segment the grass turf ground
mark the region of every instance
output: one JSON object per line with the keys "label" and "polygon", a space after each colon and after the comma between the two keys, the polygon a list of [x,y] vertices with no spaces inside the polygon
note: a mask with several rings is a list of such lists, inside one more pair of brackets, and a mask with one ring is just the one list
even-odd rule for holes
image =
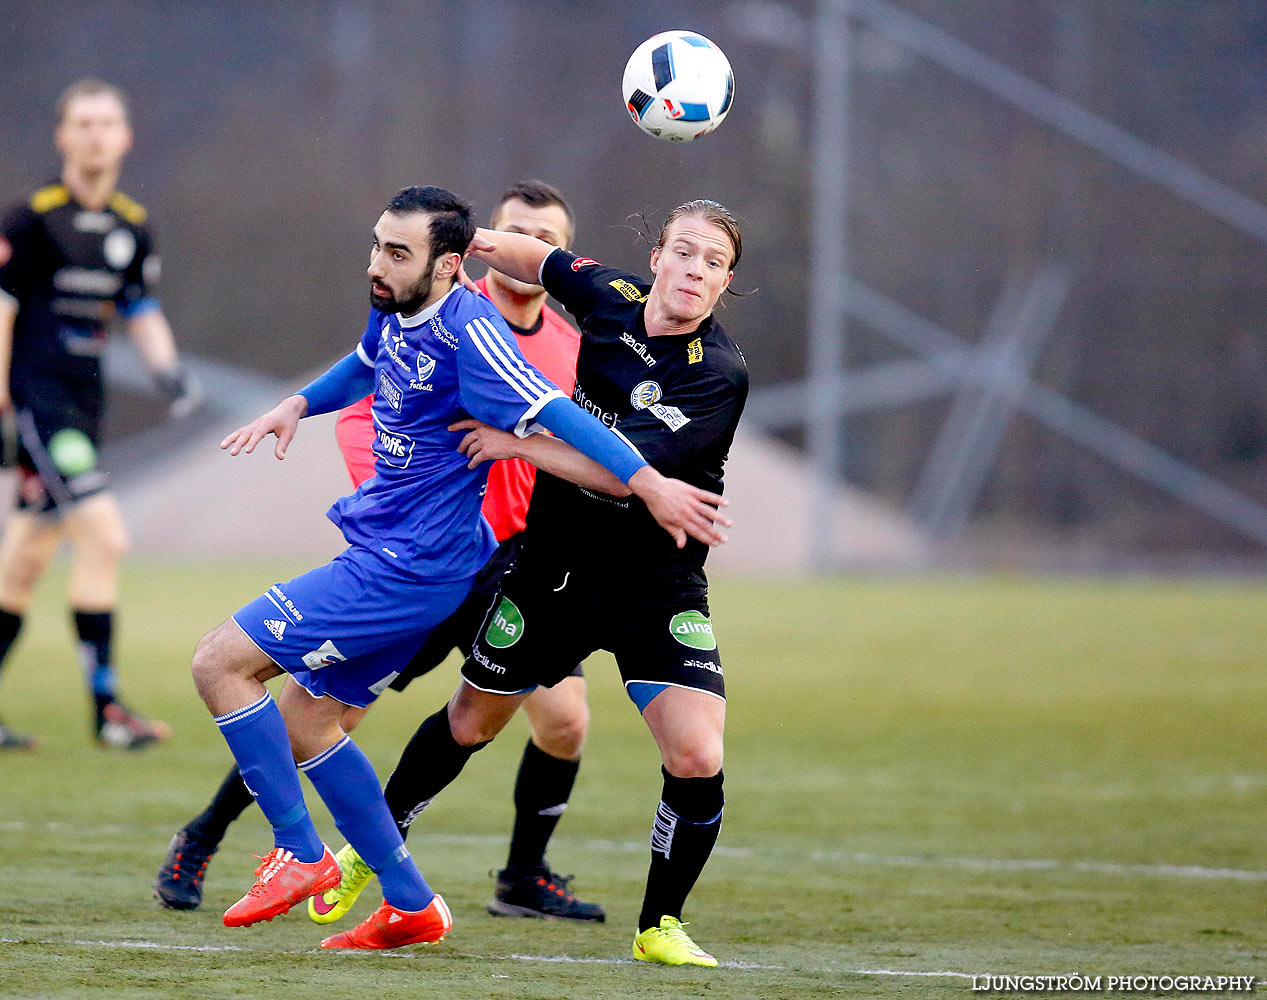
{"label": "grass turf ground", "polygon": [[[224,929],[219,914],[250,884],[254,858],[272,844],[254,809],[232,831],[209,871],[204,909],[173,914],[152,903],[150,885],[171,833],[200,808],[228,765],[227,751],[195,695],[185,666],[197,636],[293,566],[165,566],[129,565],[117,654],[126,697],[177,729],[172,743],[141,753],[104,752],[92,746],[56,573],[43,586],[0,690],[4,718],[44,740],[40,753],[0,756],[0,995],[19,997],[241,997],[308,991],[345,997],[683,997],[956,996],[972,992],[972,974],[1267,974],[1264,727],[1267,588],[1258,585],[987,580],[850,580],[809,584],[721,582],[712,597],[728,673],[727,815],[718,851],[687,906],[692,933],[725,964],[717,970],[651,968],[627,959],[648,856],[646,836],[659,788],[657,757],[606,656],[591,661],[592,735],[576,790],[550,855],[556,869],[578,872],[578,894],[608,904],[609,922],[599,927],[491,918],[483,913],[511,820],[509,792],[527,728],[518,720],[428,811],[409,842],[424,872],[452,905],[457,928],[443,944],[382,954],[327,954],[315,949],[324,932],[297,912],[251,930]],[[416,722],[449,696],[456,672],[448,666],[376,706],[357,738],[384,777]],[[310,788],[306,790],[324,836],[343,843]],[[351,915],[362,919],[378,901],[368,891]]]}

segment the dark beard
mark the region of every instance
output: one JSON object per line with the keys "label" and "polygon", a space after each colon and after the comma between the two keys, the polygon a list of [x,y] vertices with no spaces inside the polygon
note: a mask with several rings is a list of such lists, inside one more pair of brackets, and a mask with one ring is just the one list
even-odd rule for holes
{"label": "dark beard", "polygon": [[432,283],[432,274],[429,266],[426,274],[413,286],[406,291],[405,297],[399,300],[392,296],[377,296],[371,289],[370,302],[373,308],[382,312],[409,316],[418,312],[431,293]]}

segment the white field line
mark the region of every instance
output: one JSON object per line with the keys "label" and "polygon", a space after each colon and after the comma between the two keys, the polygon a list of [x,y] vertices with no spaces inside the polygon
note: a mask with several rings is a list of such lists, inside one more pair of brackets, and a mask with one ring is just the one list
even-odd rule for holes
{"label": "white field line", "polygon": [[[246,953],[258,955],[360,955],[366,952],[330,953],[320,949],[284,950],[245,948],[230,945],[210,946],[181,945],[129,940],[113,941],[76,939],[65,941],[0,937],[0,945],[9,944],[50,947],[72,947],[120,951],[136,950],[220,953]],[[838,974],[858,976],[913,978],[942,978],[972,980],[987,977],[988,973],[969,973],[946,970],[840,969],[821,969],[805,968],[804,971],[830,971]],[[489,961],[507,961],[560,964],[637,965],[633,959],[617,958],[530,955],[514,953],[507,956],[460,954],[460,957]],[[739,961],[721,961],[718,967],[725,969],[785,971],[787,966]],[[406,951],[371,952],[377,957],[404,959],[425,957],[433,952]],[[1255,980],[1254,987],[1267,985],[1267,980]],[[506,978],[495,975],[491,978]]]}
{"label": "white field line", "polygon": [[[108,950],[141,950],[181,952],[242,953],[278,955],[335,954],[318,949],[280,950],[245,948],[230,945],[210,946],[180,945],[146,941],[128,940],[113,941],[76,939],[65,941],[0,937],[0,944],[15,944],[51,947],[71,947]],[[487,961],[509,961],[558,964],[639,965],[632,958],[577,957],[565,955],[533,955],[513,953],[505,956],[490,955],[464,956]],[[944,971],[859,970],[837,970],[846,974],[874,976],[939,977],[972,979],[972,974]],[[745,970],[761,970],[784,971],[786,966],[740,961],[721,961],[718,967]],[[379,957],[406,959],[419,957],[420,953],[415,951],[388,951],[374,953]],[[435,954],[427,951],[423,956]]]}
{"label": "white field line", "polygon": [[[1133,864],[1088,860],[982,858],[926,855],[912,855],[816,850],[802,855],[783,849],[767,849],[718,845],[713,852],[714,857],[781,859],[825,865],[955,869],[979,872],[1068,872],[1110,875],[1252,882],[1267,882],[1267,871],[1174,864]],[[30,823],[23,821],[0,821],[0,833],[30,833],[87,838],[126,836],[132,838],[149,833],[165,838],[171,834],[170,828],[140,827],[122,824],[89,825],[63,822]],[[647,843],[597,839],[581,840],[556,837],[554,842],[574,849],[613,854],[640,854],[648,851]],[[463,846],[502,845],[505,836],[490,834],[432,834],[425,837],[430,843]]]}

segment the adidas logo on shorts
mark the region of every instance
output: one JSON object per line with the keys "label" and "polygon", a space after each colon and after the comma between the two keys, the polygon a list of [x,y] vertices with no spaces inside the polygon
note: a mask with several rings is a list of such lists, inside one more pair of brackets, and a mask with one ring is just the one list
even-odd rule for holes
{"label": "adidas logo on shorts", "polygon": [[280,641],[284,638],[284,633],[287,622],[276,620],[265,620],[264,624],[269,631]]}

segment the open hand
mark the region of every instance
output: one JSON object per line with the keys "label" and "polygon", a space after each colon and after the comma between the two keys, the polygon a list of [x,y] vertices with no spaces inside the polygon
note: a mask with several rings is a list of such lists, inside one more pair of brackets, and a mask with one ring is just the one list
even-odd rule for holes
{"label": "open hand", "polygon": [[688,536],[710,546],[716,546],[724,543],[729,539],[721,529],[731,527],[732,523],[719,509],[729,504],[723,497],[679,480],[665,477],[649,465],[642,468],[630,478],[628,485],[645,504],[655,519],[673,538],[678,548],[684,547]]}
{"label": "open hand", "polygon": [[284,400],[271,410],[228,435],[220,444],[220,449],[227,449],[232,457],[242,452],[252,453],[259,442],[270,433],[276,435],[275,457],[279,460],[284,459],[286,451],[296,432],[299,421],[307,411],[307,400],[301,395],[294,395]]}

